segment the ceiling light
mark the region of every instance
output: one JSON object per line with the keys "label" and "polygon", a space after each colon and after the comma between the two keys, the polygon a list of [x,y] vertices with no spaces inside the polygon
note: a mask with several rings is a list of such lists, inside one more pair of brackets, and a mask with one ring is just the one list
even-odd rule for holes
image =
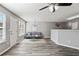
{"label": "ceiling light", "polygon": [[73,16],[66,19],[68,20],[71,20],[77,18],[79,18],[79,15],[75,15],[77,16]]}

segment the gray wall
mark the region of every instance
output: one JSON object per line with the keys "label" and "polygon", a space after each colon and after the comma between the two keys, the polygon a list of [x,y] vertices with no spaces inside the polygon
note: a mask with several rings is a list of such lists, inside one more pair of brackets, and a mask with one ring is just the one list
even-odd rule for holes
{"label": "gray wall", "polygon": [[[75,29],[79,29],[79,18],[78,18],[71,20],[67,22],[67,25],[69,29]],[[77,28],[75,28],[75,27],[76,27]]]}
{"label": "gray wall", "polygon": [[54,28],[55,30],[55,23],[49,22],[35,22],[37,23],[31,22],[27,22],[27,25],[26,32],[30,32],[35,31],[42,32],[45,38],[49,38],[50,34],[50,30]]}
{"label": "gray wall", "polygon": [[67,28],[67,23],[63,22],[57,22],[58,25],[59,23],[60,27],[57,27],[56,24],[56,22],[27,22],[26,32],[30,32],[35,31],[42,32],[45,38],[50,38],[50,35],[51,29],[63,29]]}

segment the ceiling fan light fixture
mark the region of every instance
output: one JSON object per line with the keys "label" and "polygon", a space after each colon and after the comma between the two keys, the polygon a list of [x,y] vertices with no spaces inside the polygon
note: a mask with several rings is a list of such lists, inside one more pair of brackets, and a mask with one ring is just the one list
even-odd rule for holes
{"label": "ceiling fan light fixture", "polygon": [[49,7],[50,12],[53,12],[54,11],[53,6],[55,9],[56,10],[58,10],[59,7],[58,6],[54,6],[52,5],[50,6]]}
{"label": "ceiling fan light fixture", "polygon": [[52,5],[50,6],[49,7],[50,12],[53,12],[53,6]]}
{"label": "ceiling fan light fixture", "polygon": [[55,6],[55,8],[57,11],[59,7],[57,6]]}

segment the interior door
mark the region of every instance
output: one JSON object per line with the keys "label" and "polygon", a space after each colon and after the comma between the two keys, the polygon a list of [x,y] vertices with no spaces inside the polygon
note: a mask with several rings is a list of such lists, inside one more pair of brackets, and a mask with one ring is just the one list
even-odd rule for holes
{"label": "interior door", "polygon": [[13,18],[15,17],[10,17],[10,45],[12,46],[16,43],[17,39],[17,19]]}

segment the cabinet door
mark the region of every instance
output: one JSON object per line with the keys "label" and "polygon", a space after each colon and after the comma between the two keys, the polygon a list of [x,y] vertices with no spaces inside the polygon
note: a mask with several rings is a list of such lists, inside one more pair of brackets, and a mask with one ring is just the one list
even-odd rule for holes
{"label": "cabinet door", "polygon": [[14,46],[12,45],[16,44],[17,38],[17,19],[16,19],[12,17],[10,17],[10,46]]}

